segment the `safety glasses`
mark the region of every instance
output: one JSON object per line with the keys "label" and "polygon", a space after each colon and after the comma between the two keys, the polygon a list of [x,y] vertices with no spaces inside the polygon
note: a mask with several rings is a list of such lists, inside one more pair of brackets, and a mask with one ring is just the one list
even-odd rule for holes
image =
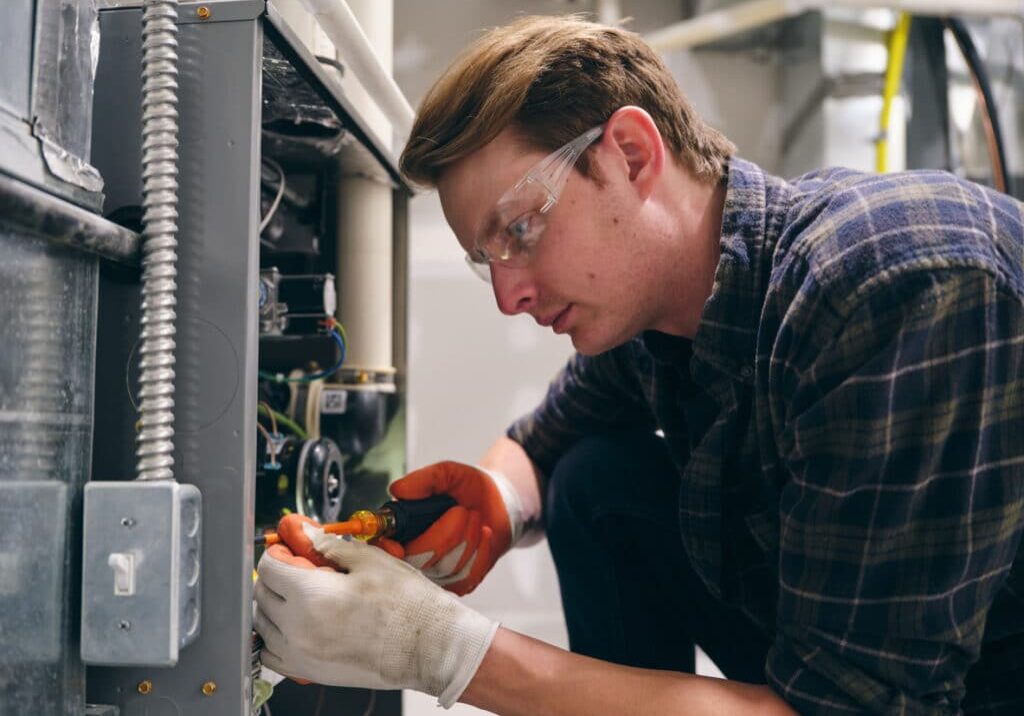
{"label": "safety glasses", "polygon": [[466,261],[475,274],[487,282],[491,280],[491,263],[522,269],[529,264],[531,253],[546,229],[548,214],[557,202],[571,172],[583,152],[602,135],[603,126],[597,126],[584,133],[538,162],[519,181],[503,194],[496,204],[477,243],[466,255]]}

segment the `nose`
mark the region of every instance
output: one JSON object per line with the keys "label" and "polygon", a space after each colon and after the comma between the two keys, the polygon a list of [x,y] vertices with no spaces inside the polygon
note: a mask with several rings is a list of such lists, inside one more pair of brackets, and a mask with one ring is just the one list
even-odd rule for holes
{"label": "nose", "polygon": [[537,298],[537,289],[529,274],[528,268],[513,268],[492,263],[490,267],[492,287],[499,310],[506,315],[514,315],[528,311],[535,306]]}

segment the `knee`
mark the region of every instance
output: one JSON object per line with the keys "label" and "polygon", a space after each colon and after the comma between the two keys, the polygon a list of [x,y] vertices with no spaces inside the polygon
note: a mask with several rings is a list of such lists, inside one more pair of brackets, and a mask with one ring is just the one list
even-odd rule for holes
{"label": "knee", "polygon": [[554,550],[560,536],[570,531],[576,535],[591,532],[596,519],[609,514],[627,514],[662,519],[675,524],[675,505],[679,487],[679,479],[671,460],[664,440],[648,431],[627,431],[584,437],[563,455],[552,470],[548,484],[545,508],[545,526]]}
{"label": "knee", "polygon": [[619,506],[635,501],[640,482],[651,479],[651,474],[668,468],[662,440],[651,433],[626,433],[588,436],[578,441],[556,464],[550,476],[546,498],[545,522],[549,537],[566,528],[578,530],[603,514],[614,511]]}
{"label": "knee", "polygon": [[573,554],[580,546],[582,540],[589,543],[596,537],[592,534],[593,516],[596,505],[601,501],[596,493],[604,491],[603,483],[610,483],[612,479],[608,458],[615,449],[610,438],[594,436],[581,439],[560,458],[549,476],[544,514],[545,528],[550,548],[557,566],[565,559],[571,559]]}

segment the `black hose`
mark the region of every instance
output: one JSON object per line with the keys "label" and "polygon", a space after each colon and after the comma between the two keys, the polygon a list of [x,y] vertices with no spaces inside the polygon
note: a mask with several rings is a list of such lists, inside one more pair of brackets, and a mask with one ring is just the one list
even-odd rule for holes
{"label": "black hose", "polygon": [[985,110],[989,118],[995,139],[996,151],[1004,183],[1008,181],[1008,173],[1003,135],[991,87],[990,79],[986,68],[978,52],[971,35],[964,22],[958,18],[950,17],[944,19],[944,23],[953,35],[962,53],[970,71],[974,75],[982,94],[985,105]]}

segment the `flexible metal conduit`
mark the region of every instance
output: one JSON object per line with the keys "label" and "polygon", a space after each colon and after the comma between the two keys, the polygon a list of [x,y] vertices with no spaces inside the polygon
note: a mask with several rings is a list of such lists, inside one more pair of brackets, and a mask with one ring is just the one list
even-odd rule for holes
{"label": "flexible metal conduit", "polygon": [[177,115],[178,89],[177,17],[178,0],[145,0],[143,17],[143,88],[142,92],[143,130],[142,163],[143,193],[143,275],[140,359],[139,430],[137,437],[137,479],[142,480],[173,479],[174,394],[177,219],[178,129]]}

